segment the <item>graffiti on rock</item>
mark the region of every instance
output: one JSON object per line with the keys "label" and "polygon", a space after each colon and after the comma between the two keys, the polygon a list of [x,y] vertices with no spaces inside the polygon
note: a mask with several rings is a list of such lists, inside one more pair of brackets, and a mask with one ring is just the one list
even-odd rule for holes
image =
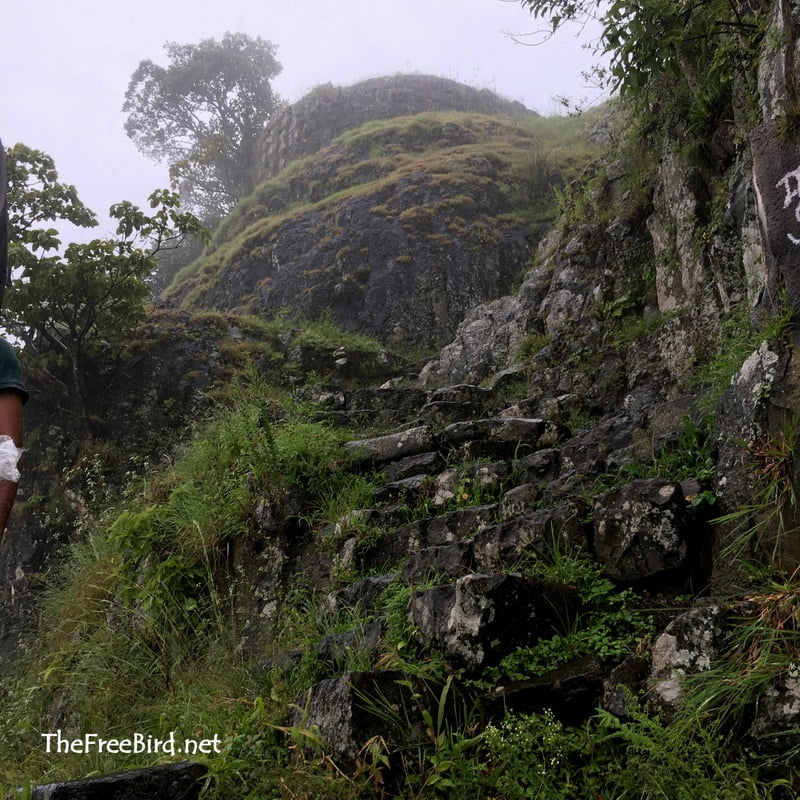
{"label": "graffiti on rock", "polygon": [[[776,184],[776,188],[782,187],[785,194],[783,205],[784,210],[788,209],[794,203],[794,216],[798,223],[800,223],[800,167],[797,168],[786,173]],[[795,245],[800,245],[800,237],[794,235],[790,232],[786,232],[786,237]]]}

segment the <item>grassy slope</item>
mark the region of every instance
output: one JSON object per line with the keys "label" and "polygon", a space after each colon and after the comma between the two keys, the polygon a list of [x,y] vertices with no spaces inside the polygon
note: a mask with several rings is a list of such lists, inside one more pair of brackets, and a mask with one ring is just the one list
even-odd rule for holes
{"label": "grassy slope", "polygon": [[[88,732],[115,739],[144,734],[208,740],[219,735],[223,750],[207,759],[215,779],[208,797],[366,798],[379,796],[389,763],[401,781],[389,797],[570,798],[595,795],[740,799],[770,797],[774,784],[761,778],[715,729],[716,723],[793,653],[781,639],[765,648],[776,618],[743,623],[731,663],[722,663],[671,728],[642,710],[624,722],[604,713],[577,730],[561,725],[549,714],[510,717],[481,733],[469,694],[455,694],[454,674],[436,652],[416,644],[404,612],[412,588],[398,579],[382,595],[388,628],[379,664],[427,680],[457,711],[454,722],[431,721],[431,740],[412,752],[391,752],[378,743],[365,756],[361,775],[344,776],[315,748],[313,731],[287,727],[287,711],[303,690],[321,678],[314,652],[325,635],[364,627],[369,619],[353,608],[334,615],[319,610],[326,589],[347,585],[360,575],[352,569],[334,570],[327,588],[296,576],[258,660],[249,663],[240,646],[242,632],[231,617],[231,597],[223,566],[229,547],[248,529],[251,511],[264,498],[280,498],[286,490],[303,499],[297,514],[306,521],[317,547],[331,558],[346,536],[374,542],[381,529],[348,515],[370,505],[377,478],[341,470],[341,442],[366,431],[346,431],[319,420],[316,408],[299,404],[251,374],[228,388],[227,398],[169,463],[137,478],[121,493],[97,494],[68,557],[47,594],[39,640],[13,674],[0,681],[0,787],[81,777],[165,761],[154,754],[47,754],[40,734],[61,730],[70,739]],[[592,608],[570,631],[513,653],[478,692],[510,679],[541,674],[586,652],[617,659],[634,650],[650,628],[632,591],[620,592],[592,563],[564,552],[551,562],[539,560],[519,568],[575,586]],[[373,668],[370,652],[355,646],[347,653],[347,669]],[[275,669],[263,670],[263,656],[278,656]],[[305,758],[292,758],[296,746],[312,747]],[[736,682],[743,662],[748,661],[748,681]],[[430,508],[409,509],[410,518],[428,515]],[[654,474],[663,474],[664,463],[653,463]],[[348,520],[337,533],[329,523]],[[499,499],[480,495],[480,504]]]}
{"label": "grassy slope", "polygon": [[[288,165],[279,176],[259,186],[221,225],[205,255],[179,273],[165,292],[165,298],[179,298],[187,306],[201,305],[204,292],[218,280],[226,268],[256,247],[268,245],[282,225],[312,210],[325,210],[344,200],[377,193],[416,173],[437,176],[455,189],[460,182],[475,184],[476,174],[464,170],[474,158],[487,158],[498,171],[519,222],[540,223],[555,216],[555,205],[549,185],[573,180],[599,150],[588,142],[587,133],[601,112],[597,111],[578,118],[563,117],[511,119],[453,112],[424,114],[368,123],[347,133],[319,153]],[[447,139],[466,140],[470,143],[448,145]]]}

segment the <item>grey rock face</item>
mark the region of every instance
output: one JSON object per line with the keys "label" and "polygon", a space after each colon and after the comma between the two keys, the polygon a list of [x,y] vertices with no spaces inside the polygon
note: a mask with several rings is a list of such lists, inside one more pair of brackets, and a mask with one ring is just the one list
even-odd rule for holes
{"label": "grey rock face", "polygon": [[797,45],[795,35],[797,23],[797,9],[791,4],[776,3],[771,6],[768,34],[765,38],[758,71],[758,90],[763,118],[769,122],[786,113],[786,98],[793,96],[794,79],[793,68]]}
{"label": "grey rock face", "polygon": [[465,460],[496,458],[508,459],[523,456],[546,445],[547,434],[557,435],[556,430],[543,419],[508,418],[495,417],[462,422],[458,422],[448,426],[441,432],[438,438],[441,445],[457,450]]}
{"label": "grey rock face", "polygon": [[800,201],[797,194],[800,187],[800,156],[794,143],[781,134],[773,121],[763,123],[750,133],[750,141],[753,158],[753,187],[757,202],[758,220],[764,244],[766,275],[767,299],[777,297],[783,288],[786,293],[786,301],[795,310],[800,308],[800,279],[797,274],[796,264],[800,246],[800,223],[795,212]]}
{"label": "grey rock face", "polygon": [[421,389],[393,387],[381,387],[376,389],[370,388],[358,389],[345,393],[345,405],[348,415],[357,419],[363,418],[372,423],[378,417],[387,419],[390,423],[401,422],[416,415],[418,411],[426,402],[426,393]]}
{"label": "grey rock face", "polygon": [[[661,164],[659,186],[654,202],[656,210],[647,223],[658,260],[656,280],[659,310],[663,312],[695,308],[701,296],[706,277],[702,261],[699,257],[693,240],[698,208],[704,198],[702,184],[696,172],[671,153]],[[675,253],[673,261],[665,256]]]}
{"label": "grey rock face", "polygon": [[443,347],[434,359],[427,363],[421,372],[419,380],[422,385],[434,385],[439,382],[465,381],[478,383],[511,362],[518,346],[525,334],[525,316],[518,297],[504,297],[481,305],[470,311],[458,328],[453,341]]}
{"label": "grey rock face", "polygon": [[477,306],[465,317],[454,338],[421,372],[420,380],[424,386],[443,381],[466,381],[477,382],[513,365],[519,345],[527,334],[534,333],[553,335],[580,319],[595,299],[599,281],[597,232],[590,226],[586,226],[561,248],[558,233],[551,234],[540,243],[538,252],[541,263],[527,273],[517,296],[505,296]]}
{"label": "grey rock face", "polygon": [[532,507],[534,507],[541,496],[541,488],[535,484],[531,483],[525,483],[514,487],[505,492],[500,503],[500,514],[502,518],[507,519],[513,518],[526,513]]}
{"label": "grey rock face", "polygon": [[374,438],[349,442],[345,445],[346,452],[350,454],[355,461],[377,465],[403,457],[415,455],[431,451],[433,446],[432,430],[431,426],[420,426],[397,433]]}
{"label": "grey rock face", "polygon": [[595,500],[594,513],[595,546],[597,557],[610,577],[623,581],[635,581],[665,573],[685,565],[688,548],[687,539],[689,524],[686,511],[686,503],[680,484],[662,479],[638,480],[602,494]]}
{"label": "grey rock face", "polygon": [[207,771],[205,766],[195,763],[182,763],[159,766],[77,781],[55,783],[33,787],[31,797],[35,800],[155,800],[196,800],[199,796],[202,780]]}
{"label": "grey rock face", "polygon": [[559,450],[554,448],[545,448],[517,460],[517,467],[525,476],[528,481],[539,483],[545,483],[555,478],[558,473],[560,462]]}
{"label": "grey rock face", "polygon": [[650,678],[652,696],[662,708],[670,712],[676,712],[680,706],[682,692],[681,683],[683,677],[710,669],[722,646],[726,613],[722,607],[713,604],[694,608],[674,620],[656,640],[652,648]]}
{"label": "grey rock face", "polygon": [[[338,678],[325,680],[317,684],[298,698],[291,724],[307,729],[316,730],[320,735],[325,751],[342,770],[353,771],[364,746],[375,736],[380,736],[391,746],[402,746],[421,739],[424,735],[424,725],[420,714],[414,715],[413,689],[407,685],[407,676],[400,672],[384,671],[361,672],[351,671]],[[382,717],[372,712],[370,705],[375,705],[384,710]],[[386,720],[394,714],[398,723],[393,725]],[[405,709],[405,719],[401,719],[396,709]]]}
{"label": "grey rock face", "polygon": [[526,557],[533,560],[546,556],[556,550],[563,552],[577,552],[586,548],[586,537],[577,507],[571,503],[565,503],[553,508],[532,510],[496,525],[483,527],[476,533],[474,543],[476,564],[478,569],[487,572],[499,571],[512,568]]}
{"label": "grey rock face", "polygon": [[419,410],[419,414],[422,419],[433,424],[443,425],[472,417],[480,416],[484,411],[492,395],[489,391],[470,384],[448,387],[429,392],[426,404]]}
{"label": "grey rock face", "polygon": [[[753,494],[754,488],[753,474],[757,464],[748,446],[757,440],[770,434],[770,416],[768,398],[777,393],[776,386],[787,372],[787,357],[777,354],[766,341],[744,361],[718,405],[718,423],[714,432],[718,448],[716,493],[718,510],[722,516],[754,502]],[[714,561],[713,585],[716,593],[724,594],[739,590],[747,585],[747,578],[742,569],[742,556],[751,557],[750,545],[743,550],[736,548],[733,555],[725,555],[728,549],[742,534],[744,519],[719,525],[716,534],[716,555]],[[744,523],[745,530],[752,523]]]}
{"label": "grey rock face", "polygon": [[497,505],[488,505],[462,509],[428,520],[421,520],[396,528],[385,535],[380,542],[369,549],[363,556],[365,566],[376,567],[387,562],[395,563],[426,549],[447,546],[465,539],[481,526],[493,520],[497,512]]}
{"label": "grey rock face", "polygon": [[426,474],[420,474],[394,481],[381,487],[373,492],[373,501],[378,504],[387,503],[409,503],[413,506],[417,505],[420,496],[425,491],[430,479]]}
{"label": "grey rock face", "polygon": [[413,593],[410,603],[409,616],[422,640],[433,643],[445,656],[470,671],[498,662],[505,655],[518,647],[530,644],[540,636],[549,635],[576,613],[579,604],[577,593],[568,587],[516,575],[477,575],[466,576],[453,583]]}
{"label": "grey rock face", "polygon": [[[426,190],[431,198],[418,218],[409,212],[418,206],[398,187],[341,201],[339,213],[333,216],[312,209],[284,223],[273,236],[253,240],[233,265],[225,269],[225,279],[209,290],[202,303],[213,307],[239,308],[245,300],[250,311],[269,317],[288,307],[312,319],[329,312],[343,328],[367,332],[394,346],[427,346],[447,343],[468,311],[478,303],[499,295],[508,286],[529,252],[523,228],[510,226],[490,245],[469,233],[463,236],[451,232],[452,216],[443,211],[455,190],[440,186]],[[487,213],[499,213],[504,204],[497,192],[493,198],[474,197],[469,203]],[[389,219],[373,209],[396,204]],[[478,218],[473,211],[466,216],[474,223]]]}
{"label": "grey rock face", "polygon": [[613,669],[604,681],[602,703],[602,707],[618,717],[624,719],[629,715],[632,699],[636,697],[650,670],[650,663],[645,657],[634,655],[627,658]]}
{"label": "grey rock face", "polygon": [[800,744],[800,677],[800,664],[795,664],[791,674],[781,675],[772,682],[760,696],[755,718],[747,734],[760,752],[773,755],[785,753]]}
{"label": "grey rock face", "polygon": [[552,256],[552,279],[539,310],[539,317],[543,320],[545,331],[549,334],[554,334],[582,317],[591,303],[597,282],[597,258],[599,254],[597,244],[597,233],[592,226],[586,225],[576,235]]}
{"label": "grey rock face", "polygon": [[435,451],[406,457],[390,464],[384,470],[389,481],[398,481],[418,475],[431,475],[440,470],[445,465],[442,457]]}
{"label": "grey rock face", "polygon": [[491,439],[497,442],[523,442],[527,443],[536,442],[545,430],[545,420],[537,419],[505,418],[494,418],[492,419],[482,419],[456,423],[445,428],[440,437],[442,442],[449,446],[457,446],[476,439]]}
{"label": "grey rock face", "polygon": [[585,474],[591,474],[596,468],[612,470],[629,459],[634,437],[635,425],[629,414],[620,414],[601,421],[574,435],[559,451],[561,473],[576,470]]}
{"label": "grey rock face", "polygon": [[419,584],[432,579],[457,579],[472,571],[473,565],[473,546],[471,541],[458,542],[426,548],[411,556],[404,567],[402,574],[402,580],[410,585]]}
{"label": "grey rock face", "polygon": [[[342,139],[319,151],[307,142],[301,144],[315,154],[299,174],[291,173],[261,186],[221,230],[192,275],[184,274],[170,290],[170,297],[193,307],[239,309],[270,317],[288,309],[312,319],[329,313],[342,328],[371,334],[394,347],[441,345],[449,341],[468,312],[478,304],[502,297],[529,259],[532,231],[508,216],[513,204],[504,188],[506,166],[458,151],[459,138],[474,138],[486,145],[510,127],[524,139],[526,132],[515,122],[496,118],[498,126],[479,131],[470,123],[432,122],[426,128],[423,147],[401,124],[391,135],[376,129],[361,138]],[[428,151],[453,148],[453,158],[444,170],[427,156]],[[410,165],[392,160],[400,148],[417,159]],[[233,254],[224,255],[223,241]],[[357,116],[347,127],[361,124]]]}

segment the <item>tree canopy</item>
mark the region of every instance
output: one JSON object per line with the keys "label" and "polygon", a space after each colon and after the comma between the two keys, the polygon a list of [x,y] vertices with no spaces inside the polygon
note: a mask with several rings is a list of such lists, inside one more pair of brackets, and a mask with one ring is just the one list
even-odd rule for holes
{"label": "tree canopy", "polygon": [[601,81],[623,95],[652,104],[662,103],[671,96],[677,106],[695,120],[701,120],[726,109],[736,74],[747,79],[764,29],[764,12],[759,2],[748,5],[722,0],[611,0],[607,3],[596,0],[520,0],[522,6],[528,8],[534,17],[548,19],[553,33],[569,22],[584,23],[591,19],[600,19],[602,27],[597,51],[607,58],[608,66],[597,70]]}
{"label": "tree canopy", "polygon": [[82,407],[82,364],[86,355],[121,341],[143,317],[149,290],[146,280],[155,267],[155,254],[163,248],[178,246],[187,235],[204,236],[202,225],[192,214],[180,211],[178,194],[167,190],[156,191],[149,197],[149,213],[126,201],[113,205],[108,214],[118,222],[115,237],[70,244],[61,252],[60,233],[43,223],[68,221],[80,227],[96,226],[96,217],[79,199],[75,187],[59,181],[53,160],[46,154],[19,144],[7,150],[9,218],[9,264],[15,279],[6,296],[3,325],[25,345],[27,358],[63,362],[67,367],[67,379],[78,406]]}
{"label": "tree canopy", "polygon": [[219,219],[252,190],[254,183],[255,143],[280,102],[271,85],[271,80],[281,72],[274,44],[261,38],[227,32],[219,42],[212,38],[184,45],[168,41],[164,47],[169,63],[165,68],[149,60],[142,60],[131,77],[122,110],[129,115],[124,129],[140,151],[157,162],[166,162],[185,199],[207,220]]}

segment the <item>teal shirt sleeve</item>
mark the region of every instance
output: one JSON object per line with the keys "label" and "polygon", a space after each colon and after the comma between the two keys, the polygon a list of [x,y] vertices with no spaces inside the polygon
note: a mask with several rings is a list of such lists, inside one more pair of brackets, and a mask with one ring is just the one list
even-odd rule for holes
{"label": "teal shirt sleeve", "polygon": [[18,358],[14,350],[6,340],[0,338],[0,391],[9,390],[16,391],[22,396],[23,402],[27,402],[29,395],[24,383]]}

